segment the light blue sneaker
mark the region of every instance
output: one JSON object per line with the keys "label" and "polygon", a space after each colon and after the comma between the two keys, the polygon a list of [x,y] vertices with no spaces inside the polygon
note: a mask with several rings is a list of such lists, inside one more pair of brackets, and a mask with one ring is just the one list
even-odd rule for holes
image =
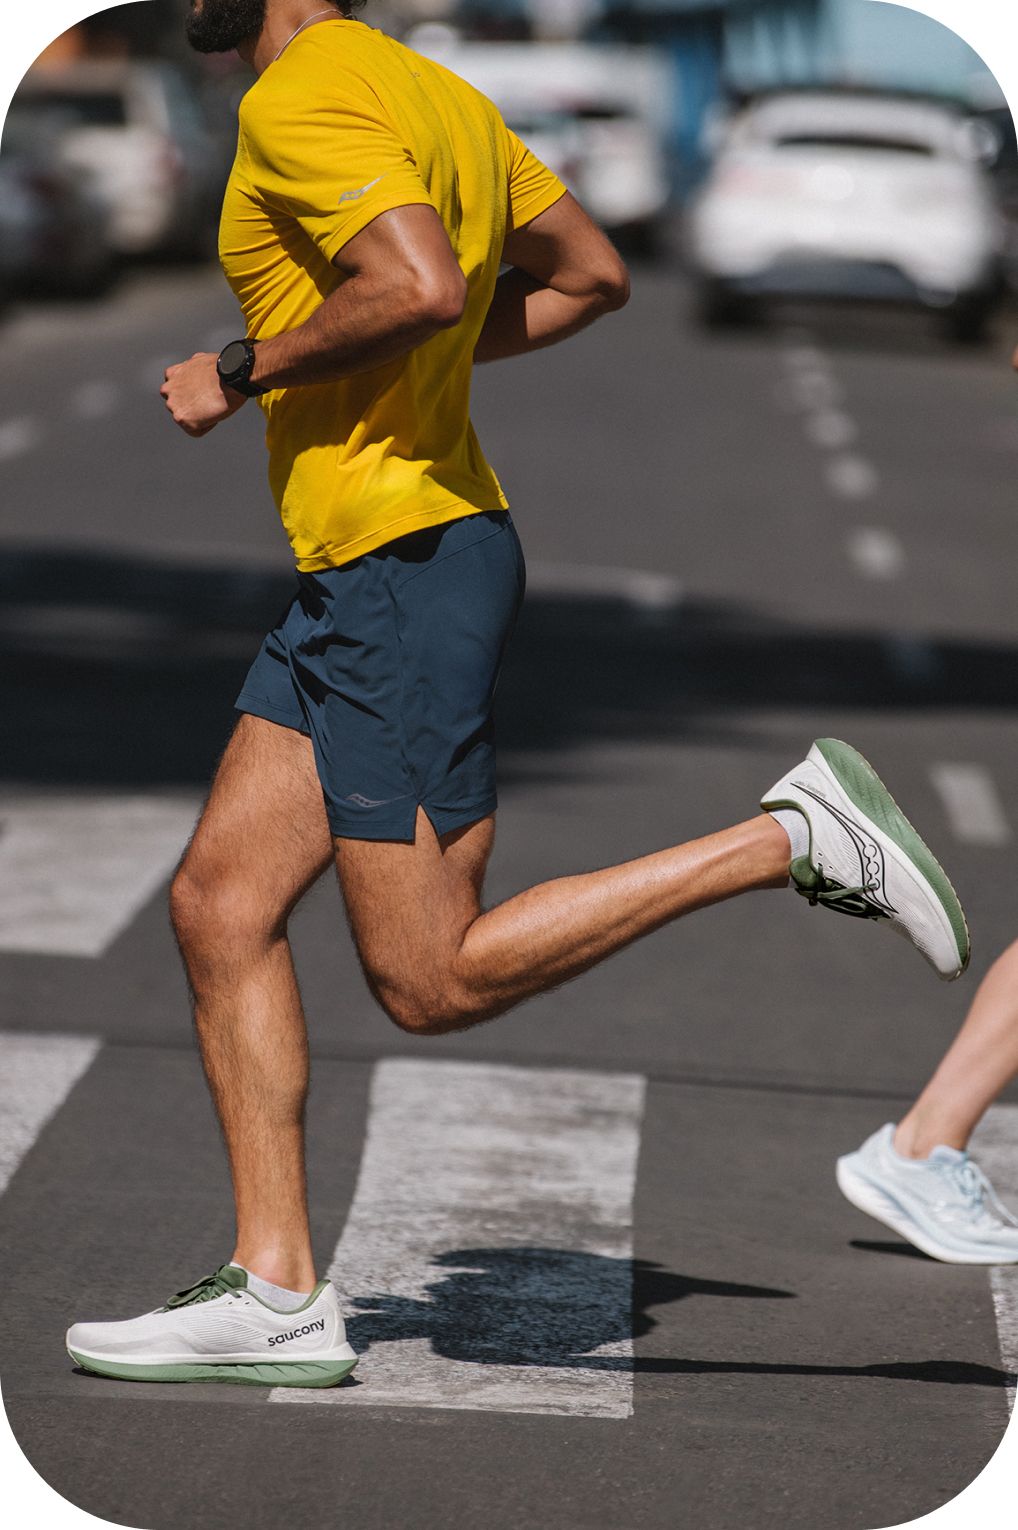
{"label": "light blue sneaker", "polygon": [[855,1207],[892,1229],[928,1255],[941,1261],[964,1264],[1001,1264],[1018,1262],[1018,1220],[1003,1206],[986,1175],[966,1153],[947,1146],[936,1146],[927,1159],[914,1160],[903,1157],[893,1147],[895,1125],[888,1123],[870,1137],[860,1149],[837,1160],[837,1182],[843,1194]]}

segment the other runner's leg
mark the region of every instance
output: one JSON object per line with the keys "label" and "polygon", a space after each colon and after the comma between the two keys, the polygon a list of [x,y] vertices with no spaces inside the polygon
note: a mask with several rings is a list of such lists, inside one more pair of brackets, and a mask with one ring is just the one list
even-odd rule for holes
{"label": "other runner's leg", "polygon": [[929,1082],[896,1128],[894,1143],[897,1152],[912,1158],[926,1157],[938,1144],[965,1151],[974,1128],[987,1109],[1018,1074],[1018,940],[997,959],[980,984],[963,1025]]}
{"label": "other runner's leg", "polygon": [[997,959],[978,989],[963,1026],[929,1082],[897,1126],[887,1122],[855,1150],[837,1161],[838,1186],[853,1205],[900,1234],[931,1256],[951,1263],[1018,1263],[1018,1222],[1001,1202],[987,1176],[968,1155],[969,1138],[985,1112],[1018,1073],[1018,941]]}

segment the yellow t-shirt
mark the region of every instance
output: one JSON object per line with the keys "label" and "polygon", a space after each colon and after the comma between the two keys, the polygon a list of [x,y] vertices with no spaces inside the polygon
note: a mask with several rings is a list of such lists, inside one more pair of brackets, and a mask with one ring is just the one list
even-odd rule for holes
{"label": "yellow t-shirt", "polygon": [[271,486],[300,569],[311,571],[337,566],[406,533],[508,504],[484,456],[468,416],[474,349],[491,301],[507,229],[523,225],[556,202],[566,188],[514,137],[490,101],[451,72],[357,20],[326,20],[305,29],[263,73],[241,101],[238,151],[224,199],[219,256],[252,338],[266,338],[299,327],[344,278],[330,260],[379,213],[408,204],[431,204],[441,217],[469,288],[463,320],[394,362],[339,382],[278,389],[259,399],[267,420]]}

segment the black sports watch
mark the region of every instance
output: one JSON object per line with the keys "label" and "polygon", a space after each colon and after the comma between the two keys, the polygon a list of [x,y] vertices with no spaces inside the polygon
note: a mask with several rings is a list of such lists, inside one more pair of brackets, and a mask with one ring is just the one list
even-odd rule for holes
{"label": "black sports watch", "polygon": [[217,372],[222,383],[249,398],[260,396],[269,390],[251,380],[255,359],[255,341],[246,338],[230,342],[221,352],[217,361]]}

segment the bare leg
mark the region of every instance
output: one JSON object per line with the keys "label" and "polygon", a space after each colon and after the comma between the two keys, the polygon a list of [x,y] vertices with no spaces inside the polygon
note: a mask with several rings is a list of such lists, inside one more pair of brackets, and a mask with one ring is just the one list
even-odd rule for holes
{"label": "bare leg", "polygon": [[898,1152],[912,1158],[924,1158],[940,1143],[963,1151],[973,1130],[987,1108],[1018,1073],[1018,941],[999,957],[980,985],[963,1026],[929,1083],[897,1128],[894,1143]]}
{"label": "bare leg", "polygon": [[307,1219],[303,1119],[308,1080],[306,1029],[287,936],[287,922],[293,907],[332,861],[332,846],[309,741],[293,731],[247,715],[241,718],[222,761],[195,836],[172,886],[170,910],[193,993],[195,1021],[204,1066],[227,1146],[236,1202],[237,1242],[233,1258],[267,1280],[297,1290],[310,1290],[315,1278]]}
{"label": "bare leg", "polygon": [[614,867],[540,884],[487,912],[480,912],[480,883],[494,831],[490,818],[439,841],[425,815],[420,812],[414,845],[336,840],[337,865],[359,951],[371,989],[393,1019],[407,1029],[431,1034],[462,1029],[504,1012],[519,1002],[570,979],[645,934],[686,913],[749,890],[787,885],[789,846],[785,832],[768,814],[694,842]]}

